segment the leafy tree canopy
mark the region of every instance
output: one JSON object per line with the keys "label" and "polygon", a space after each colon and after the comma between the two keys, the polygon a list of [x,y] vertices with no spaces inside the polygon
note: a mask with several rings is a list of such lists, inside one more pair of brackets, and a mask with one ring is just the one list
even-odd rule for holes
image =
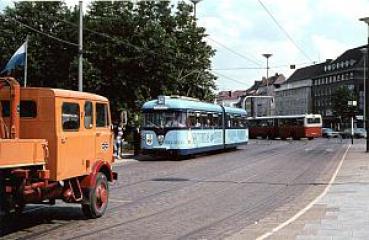
{"label": "leafy tree canopy", "polygon": [[346,86],[341,86],[336,90],[332,96],[332,104],[333,112],[336,117],[348,117],[350,116],[357,111],[357,107],[359,104],[357,102],[357,106],[353,106],[349,106],[349,101],[357,101],[357,95],[351,90]]}
{"label": "leafy tree canopy", "polygon": [[[137,112],[144,101],[155,98],[159,95],[182,95],[196,97],[205,100],[213,100],[214,94],[216,77],[210,72],[211,60],[216,51],[205,42],[206,33],[205,29],[197,25],[193,16],[193,6],[180,1],[176,8],[167,1],[154,0],[133,2],[129,1],[119,1],[113,2],[93,1],[88,8],[84,17],[84,90],[106,96],[111,100],[113,113],[117,114],[121,110],[127,110],[131,113]],[[62,2],[15,2],[13,7],[7,7],[0,15],[0,67],[4,67],[9,58],[24,41],[28,34],[30,38],[28,52],[28,82],[30,86],[37,86],[54,87],[78,90],[78,49],[75,45],[78,41],[78,8],[69,8]],[[39,33],[39,31],[65,41],[58,41]],[[19,77],[23,75],[18,71],[15,76]]]}

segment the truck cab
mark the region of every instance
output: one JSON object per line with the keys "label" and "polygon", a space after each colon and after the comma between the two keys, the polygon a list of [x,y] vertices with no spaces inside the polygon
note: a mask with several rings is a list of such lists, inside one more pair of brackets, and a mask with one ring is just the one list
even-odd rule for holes
{"label": "truck cab", "polygon": [[[57,199],[61,199],[67,202],[81,203],[83,211],[88,217],[96,218],[103,215],[107,207],[109,187],[108,182],[116,179],[116,174],[112,172],[113,154],[113,140],[109,102],[107,98],[95,94],[68,90],[45,88],[19,88],[19,97],[15,101],[13,91],[15,80],[8,78],[0,78],[0,82],[9,83],[1,85],[0,93],[1,113],[0,129],[4,132],[0,142],[0,176],[1,196],[0,207],[5,211],[22,208],[26,203],[42,203],[46,200],[52,203]],[[13,129],[17,134],[11,137]]]}

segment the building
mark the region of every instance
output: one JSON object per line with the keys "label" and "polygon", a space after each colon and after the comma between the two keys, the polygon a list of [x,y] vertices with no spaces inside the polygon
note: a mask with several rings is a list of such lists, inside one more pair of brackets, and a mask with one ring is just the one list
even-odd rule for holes
{"label": "building", "polygon": [[285,115],[311,113],[318,113],[322,115],[323,119],[323,125],[327,127],[339,128],[340,122],[342,122],[342,118],[334,113],[332,98],[339,87],[344,86],[353,92],[358,100],[357,123],[358,128],[363,126],[364,98],[364,67],[366,46],[362,46],[356,48],[350,49],[346,51],[336,59],[328,59],[325,62],[298,69],[288,78],[286,82],[282,83],[278,89],[275,88],[276,114],[281,115]]}
{"label": "building", "polygon": [[312,94],[311,95],[312,88],[312,84],[315,78],[322,73],[324,64],[322,63],[298,69],[283,83],[280,86],[280,88],[275,89],[275,95],[276,115],[291,115],[300,114],[313,113]]}
{"label": "building", "polygon": [[252,108],[250,111],[252,112],[252,116],[264,116],[275,115],[275,103],[274,101],[276,89],[279,89],[280,87],[286,80],[285,75],[276,73],[275,75],[268,78],[268,80],[264,77],[258,85],[257,92],[253,95],[255,96],[252,101]]}
{"label": "building", "polygon": [[244,96],[246,96],[246,90],[237,90],[235,91],[221,91],[219,92],[217,97],[216,98],[216,104],[229,107],[239,107],[241,106],[241,102]]}
{"label": "building", "polygon": [[345,86],[355,94],[359,103],[357,115],[359,120],[358,122],[358,126],[362,126],[363,113],[364,109],[364,66],[366,45],[352,49],[346,51],[336,59],[326,61],[321,72],[314,79],[312,85],[312,91],[313,109],[315,113],[320,113],[323,117],[325,126],[335,126],[339,120],[334,115],[334,111],[332,101],[332,96],[339,87]]}

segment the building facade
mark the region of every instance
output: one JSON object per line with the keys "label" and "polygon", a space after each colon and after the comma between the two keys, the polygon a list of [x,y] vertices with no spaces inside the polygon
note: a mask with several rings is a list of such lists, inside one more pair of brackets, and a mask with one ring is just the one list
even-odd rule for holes
{"label": "building facade", "polygon": [[364,103],[364,73],[366,46],[362,46],[356,48],[350,49],[346,51],[336,59],[329,59],[324,62],[296,70],[279,89],[275,89],[276,109],[276,114],[281,115],[286,115],[312,113],[322,114],[323,120],[323,126],[328,127],[339,128],[339,125],[342,124],[342,117],[336,116],[332,101],[337,89],[344,86],[353,93],[358,101],[358,105],[356,115],[356,123],[357,127],[362,127],[363,123]]}
{"label": "building facade", "polygon": [[275,95],[276,115],[289,115],[304,114],[313,113],[312,98],[312,87],[313,79],[318,75],[319,75],[323,68],[323,64],[317,64],[296,70],[278,89],[275,89]]}
{"label": "building facade", "polygon": [[312,89],[313,109],[316,113],[320,113],[323,117],[326,126],[333,125],[338,121],[335,116],[333,107],[332,98],[338,88],[344,86],[354,93],[358,102],[357,116],[358,122],[358,126],[362,125],[363,114],[364,110],[364,66],[366,46],[356,48],[348,50],[334,60],[326,61],[320,74],[314,78]]}

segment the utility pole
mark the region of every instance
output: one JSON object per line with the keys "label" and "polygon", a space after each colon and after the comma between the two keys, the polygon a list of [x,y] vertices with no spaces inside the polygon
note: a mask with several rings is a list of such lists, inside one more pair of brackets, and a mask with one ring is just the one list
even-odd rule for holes
{"label": "utility pole", "polygon": [[[368,82],[366,82],[365,87],[365,109],[365,127],[367,134],[369,131],[369,108],[368,110],[369,104],[367,104],[369,99],[369,86]],[[367,39],[368,37],[367,44],[367,50],[369,51],[369,17],[365,17],[367,18],[362,18],[358,20],[365,22],[367,25],[368,29],[368,33]],[[369,137],[367,137],[366,140],[366,152],[369,153]],[[369,68],[369,52],[366,54],[367,60],[367,68]],[[367,81],[367,79],[364,80]],[[368,72],[369,74],[369,71]]]}
{"label": "utility pole", "polygon": [[196,5],[201,1],[203,0],[191,0],[192,4],[193,2],[194,8],[194,14],[195,22],[197,18],[196,13]]}
{"label": "utility pole", "polygon": [[83,11],[82,7],[83,3],[82,1],[79,1],[79,36],[78,49],[79,59],[78,78],[78,90],[82,92],[83,90]]}
{"label": "utility pole", "polygon": [[[266,80],[267,92],[267,96],[269,96],[269,58],[273,55],[269,53],[265,53],[267,54],[262,54],[262,56],[266,58],[267,62],[267,64],[266,71],[267,69],[266,76]],[[269,107],[270,103],[268,103],[267,106],[267,115],[269,115]]]}
{"label": "utility pole", "polygon": [[364,61],[363,72],[363,79],[364,93],[363,110],[363,124],[365,129],[366,127],[366,120],[365,122],[366,116],[366,101],[365,97],[366,89],[366,74],[367,76],[366,69],[366,55],[368,52],[368,50],[366,46],[365,48],[361,49],[361,51],[363,54]]}

